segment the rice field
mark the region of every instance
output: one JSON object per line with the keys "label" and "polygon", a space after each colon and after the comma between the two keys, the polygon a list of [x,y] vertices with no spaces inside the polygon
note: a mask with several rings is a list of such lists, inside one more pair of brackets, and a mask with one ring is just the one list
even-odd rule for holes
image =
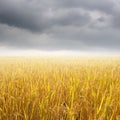
{"label": "rice field", "polygon": [[0,120],[120,120],[120,57],[80,57],[74,56],[76,57],[0,57]]}

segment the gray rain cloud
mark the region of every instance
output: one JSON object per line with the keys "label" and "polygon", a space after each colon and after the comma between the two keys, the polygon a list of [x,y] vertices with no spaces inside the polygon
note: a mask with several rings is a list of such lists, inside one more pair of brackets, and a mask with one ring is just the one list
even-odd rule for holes
{"label": "gray rain cloud", "polygon": [[45,0],[0,0],[0,48],[4,47],[8,50],[12,48],[20,50],[21,49],[49,50],[67,50],[90,51],[99,50],[103,49],[109,51],[120,51],[120,14],[119,16],[120,10],[120,0],[89,0],[91,1],[85,0],[49,0],[51,1]]}

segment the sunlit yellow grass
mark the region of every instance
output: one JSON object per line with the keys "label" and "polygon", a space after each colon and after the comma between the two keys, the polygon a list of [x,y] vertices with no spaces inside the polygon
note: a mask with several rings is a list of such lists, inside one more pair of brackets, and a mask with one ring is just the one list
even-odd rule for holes
{"label": "sunlit yellow grass", "polygon": [[40,57],[42,58],[36,57],[33,58],[29,57],[1,57],[0,60],[0,120],[120,120],[120,57],[91,57],[93,58],[87,57],[55,57]]}

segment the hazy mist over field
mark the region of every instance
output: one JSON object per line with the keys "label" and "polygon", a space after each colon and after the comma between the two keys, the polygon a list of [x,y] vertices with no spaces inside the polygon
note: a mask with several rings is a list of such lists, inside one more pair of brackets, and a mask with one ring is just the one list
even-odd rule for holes
{"label": "hazy mist over field", "polygon": [[82,55],[87,54],[120,54],[120,0],[74,0],[24,0],[0,0],[0,55],[36,55],[47,54],[45,55],[54,54],[78,54]]}

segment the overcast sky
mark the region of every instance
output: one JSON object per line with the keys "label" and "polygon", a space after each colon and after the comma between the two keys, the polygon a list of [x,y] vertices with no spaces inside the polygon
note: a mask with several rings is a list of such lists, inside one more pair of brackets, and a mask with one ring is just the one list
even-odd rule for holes
{"label": "overcast sky", "polygon": [[41,51],[70,51],[91,52],[98,52],[120,53],[120,0],[0,0],[0,54],[9,53],[12,51]]}

